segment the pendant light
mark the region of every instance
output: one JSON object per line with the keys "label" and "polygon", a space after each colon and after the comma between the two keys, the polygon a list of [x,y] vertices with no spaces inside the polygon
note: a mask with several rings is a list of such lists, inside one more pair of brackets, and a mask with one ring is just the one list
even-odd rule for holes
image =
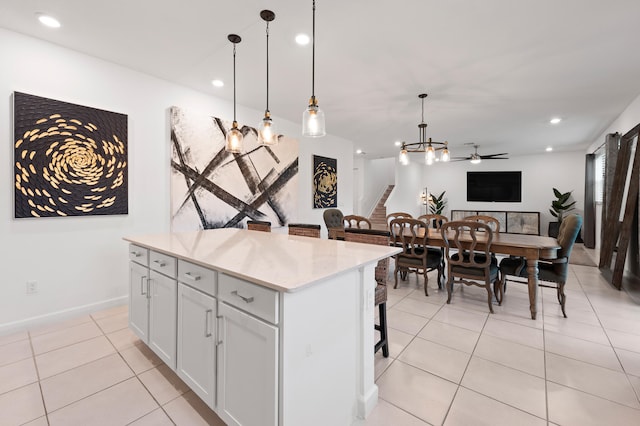
{"label": "pendant light", "polygon": [[233,120],[232,127],[227,133],[225,149],[227,152],[236,153],[241,153],[243,146],[243,134],[238,128],[238,124],[236,120],[236,44],[241,43],[241,37],[235,34],[229,34],[228,39],[233,45],[233,91],[234,95],[233,106]]}
{"label": "pendant light", "polygon": [[312,137],[320,137],[325,136],[326,132],[325,127],[325,120],[324,113],[318,106],[317,100],[315,96],[315,16],[315,12],[316,8],[315,4],[315,0],[313,0],[312,49],[312,95],[310,99],[308,108],[303,112],[303,136]]}
{"label": "pendant light", "polygon": [[275,19],[275,13],[269,10],[264,10],[260,12],[260,16],[266,23],[266,104],[266,108],[264,117],[258,126],[258,143],[261,145],[272,145],[276,144],[278,140],[278,136],[276,132],[276,128],[272,120],[269,109],[269,23]]}

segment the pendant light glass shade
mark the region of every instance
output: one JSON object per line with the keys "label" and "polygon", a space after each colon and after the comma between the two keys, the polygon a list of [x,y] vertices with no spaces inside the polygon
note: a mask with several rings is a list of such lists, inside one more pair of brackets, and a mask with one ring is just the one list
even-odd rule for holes
{"label": "pendant light glass shade", "polygon": [[445,145],[441,153],[441,161],[445,162],[449,162],[450,160],[450,153],[448,149],[448,144],[449,143],[445,142]]}
{"label": "pendant light glass shade", "polygon": [[227,133],[225,149],[227,152],[234,153],[241,153],[243,146],[243,136],[242,132],[238,129],[238,125],[236,121],[234,121],[231,129]]}
{"label": "pendant light glass shade", "polygon": [[435,158],[435,151],[430,142],[429,144],[425,150],[425,157],[428,164],[432,164]]}
{"label": "pendant light glass shade", "polygon": [[231,153],[241,153],[243,149],[243,134],[238,128],[238,124],[236,120],[236,44],[241,42],[241,37],[235,34],[228,34],[228,40],[233,43],[233,85],[234,97],[233,104],[234,114],[232,128],[228,131],[226,139],[225,150]]}
{"label": "pendant light glass shade", "polygon": [[309,105],[303,113],[302,134],[307,137],[321,137],[326,135],[325,124],[325,118],[324,113],[318,106],[317,100],[315,96],[315,11],[316,9],[315,0],[313,0],[313,10],[312,43],[312,95],[309,102]]}
{"label": "pendant light glass shade", "polygon": [[399,160],[400,164],[404,165],[408,165],[409,163],[409,158],[408,153],[406,149],[403,144],[403,146],[399,155]]}
{"label": "pendant light glass shade", "polygon": [[261,145],[275,145],[278,141],[278,137],[275,124],[273,122],[269,109],[269,23],[275,19],[275,14],[269,10],[264,10],[260,12],[260,16],[266,23],[266,108],[264,117],[257,127],[258,129],[258,143]]}
{"label": "pendant light glass shade", "polygon": [[303,135],[309,137],[321,137],[326,135],[325,126],[325,116],[323,111],[318,107],[316,98],[312,96],[309,106],[303,113]]}

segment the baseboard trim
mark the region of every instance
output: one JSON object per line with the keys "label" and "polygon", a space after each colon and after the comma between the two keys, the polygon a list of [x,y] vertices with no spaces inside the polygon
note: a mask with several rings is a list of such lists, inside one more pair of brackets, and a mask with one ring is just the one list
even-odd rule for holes
{"label": "baseboard trim", "polygon": [[128,301],[128,296],[122,296],[116,298],[105,300],[99,302],[75,307],[25,319],[8,323],[0,324],[0,336],[25,330],[50,323],[69,319],[84,314],[88,314],[102,310],[126,304]]}

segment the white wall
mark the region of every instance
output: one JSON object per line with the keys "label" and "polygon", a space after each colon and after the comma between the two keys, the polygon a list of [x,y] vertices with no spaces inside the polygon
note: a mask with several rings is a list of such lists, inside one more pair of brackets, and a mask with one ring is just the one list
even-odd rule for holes
{"label": "white wall", "polygon": [[[70,313],[123,302],[127,291],[128,274],[126,245],[122,236],[169,231],[169,146],[168,108],[174,105],[227,119],[232,119],[232,104],[222,100],[82,54],[15,33],[0,29],[0,55],[3,65],[0,69],[0,115],[0,134],[4,141],[0,153],[0,176],[4,176],[0,189],[0,260],[2,267],[2,295],[0,299],[0,333],[31,324],[55,314],[60,317]],[[69,102],[127,114],[129,127],[128,149],[129,161],[129,214],[121,216],[13,219],[13,170],[12,91],[18,91]],[[353,204],[353,142],[330,136],[320,139],[304,139],[300,136],[298,221],[322,224],[322,210],[312,209],[311,182],[312,154],[338,158],[338,205],[348,210]],[[263,112],[238,106],[239,123],[256,123]],[[275,116],[282,133],[296,137],[300,134],[300,124],[284,121]],[[26,283],[29,279],[38,281],[39,293],[25,295]]]}
{"label": "white wall", "polygon": [[[484,161],[476,166],[466,162],[436,163],[428,167],[419,161],[413,161],[407,166],[397,165],[397,181],[392,200],[387,203],[387,211],[406,211],[413,214],[424,214],[424,209],[420,206],[419,195],[426,186],[432,194],[439,194],[444,190],[447,203],[444,214],[450,216],[450,210],[488,210],[535,211],[541,212],[541,234],[546,235],[548,224],[553,218],[549,212],[551,201],[555,198],[551,188],[555,187],[564,192],[573,190],[573,197],[576,202],[577,212],[582,212],[584,204],[584,152],[557,152],[535,155],[512,157],[507,160]],[[522,171],[522,203],[506,203],[466,202],[466,171]]]}

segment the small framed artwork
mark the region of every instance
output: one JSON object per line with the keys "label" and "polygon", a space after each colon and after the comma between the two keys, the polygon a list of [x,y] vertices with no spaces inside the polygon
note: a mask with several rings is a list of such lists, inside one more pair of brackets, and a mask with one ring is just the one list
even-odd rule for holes
{"label": "small framed artwork", "polygon": [[313,180],[312,184],[313,202],[313,208],[326,208],[337,207],[337,161],[336,159],[313,155]]}
{"label": "small framed artwork", "polygon": [[18,92],[14,92],[14,218],[102,215],[119,215],[128,213],[127,115],[79,105]]}

